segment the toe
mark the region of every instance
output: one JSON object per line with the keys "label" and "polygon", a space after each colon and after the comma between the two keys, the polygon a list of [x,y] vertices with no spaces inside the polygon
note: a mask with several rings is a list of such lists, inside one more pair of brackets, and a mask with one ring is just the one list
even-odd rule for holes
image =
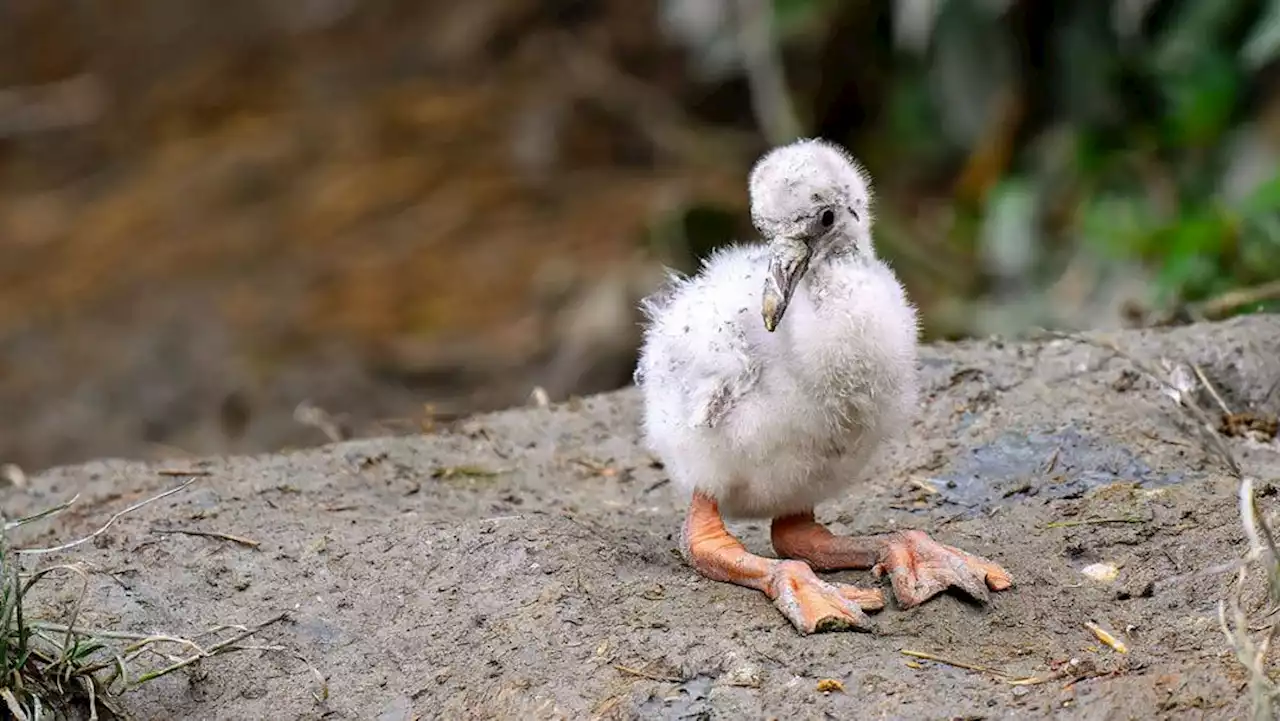
{"label": "toe", "polygon": [[848,630],[868,630],[871,626],[870,620],[862,610],[857,602],[846,597],[840,588],[815,578],[813,582],[804,586],[801,593],[802,598],[801,607],[807,618],[807,625],[816,632]]}
{"label": "toe", "polygon": [[863,588],[846,584],[834,584],[844,598],[854,603],[863,611],[873,611],[883,609],[885,605],[884,595],[880,589]]}
{"label": "toe", "polygon": [[958,588],[975,601],[982,603],[989,601],[989,592],[983,575],[975,574],[968,567],[962,566],[949,574],[948,586]]}
{"label": "toe", "polygon": [[948,586],[947,582],[934,572],[923,572],[907,567],[902,567],[891,570],[890,574],[895,597],[902,608],[910,608],[918,605],[944,590]]}
{"label": "toe", "polygon": [[978,578],[993,591],[1001,591],[1012,587],[1012,577],[1004,568],[984,557],[969,553],[960,549],[942,544],[937,544],[947,551],[952,553],[964,560],[970,574]]}
{"label": "toe", "polygon": [[856,620],[844,614],[834,614],[824,616],[813,624],[813,628],[806,633],[824,633],[857,630],[861,628],[861,624]]}
{"label": "toe", "polygon": [[1010,588],[1013,584],[1012,576],[1004,569],[1000,566],[993,563],[987,563],[984,568],[985,572],[985,580],[987,585],[991,590],[998,591],[1002,591]]}
{"label": "toe", "polygon": [[1004,569],[986,559],[934,541],[918,531],[904,533],[899,541],[890,546],[882,563],[881,573],[888,572],[893,582],[894,594],[902,607],[909,608],[918,605],[950,587],[958,589],[976,601],[984,603],[989,600],[989,589],[997,591],[1009,588],[1013,581]]}
{"label": "toe", "polygon": [[773,583],[775,605],[801,634],[870,628],[870,620],[862,611],[857,602],[846,597],[840,589],[817,578],[809,567],[802,563],[788,562],[776,571]]}

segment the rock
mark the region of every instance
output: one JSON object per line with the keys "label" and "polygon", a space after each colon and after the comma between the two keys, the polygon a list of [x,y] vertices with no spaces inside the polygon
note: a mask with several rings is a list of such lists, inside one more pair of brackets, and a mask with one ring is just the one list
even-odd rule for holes
{"label": "rock", "polygon": [[[252,626],[287,611],[288,620],[265,627],[249,643],[285,650],[231,653],[203,660],[199,676],[169,678],[192,688],[146,684],[120,700],[137,718],[540,718],[655,717],[685,711],[734,718],[806,718],[823,713],[840,718],[948,718],[958,709],[984,708],[994,689],[990,676],[935,663],[904,664],[903,647],[1024,676],[1048,676],[1100,644],[1080,623],[1089,618],[1110,629],[1135,629],[1126,663],[1144,663],[1144,673],[1103,673],[1072,704],[1077,717],[1157,718],[1168,695],[1157,679],[1179,676],[1179,692],[1214,718],[1246,717],[1249,704],[1218,627],[1206,613],[1227,583],[1195,573],[1240,556],[1236,486],[1191,436],[1172,401],[1142,383],[1119,395],[1110,387],[1124,362],[1086,344],[1006,341],[998,348],[984,342],[942,344],[921,350],[925,387],[939,389],[923,404],[918,424],[867,470],[868,482],[817,511],[843,532],[915,527],[1001,563],[1015,576],[1015,587],[979,608],[946,594],[906,612],[890,605],[874,616],[874,633],[798,636],[761,593],[702,580],[680,560],[677,548],[683,505],[638,441],[638,397],[632,389],[582,399],[581,404],[510,410],[473,419],[483,434],[447,427],[431,435],[357,440],[288,453],[181,461],[204,472],[191,487],[124,514],[93,543],[42,557],[42,564],[82,562],[118,574],[92,574],[80,612],[86,626],[180,634],[224,624]],[[182,482],[165,466],[111,459],[32,474],[25,489],[3,488],[5,516],[22,517],[81,495],[74,509],[10,533],[16,547],[54,546],[84,536],[125,508]],[[1217,324],[1109,335],[1138,359],[1176,358],[1226,378],[1240,407],[1261,405],[1280,370],[1280,324],[1258,316]],[[1044,471],[1058,439],[1063,447],[1045,484],[1080,483],[1070,499],[1046,492],[1002,498],[997,488],[925,508],[898,507],[899,480],[941,457],[940,478],[971,468],[981,484],[984,465]],[[1074,544],[1091,561],[1124,555],[1126,578],[1169,578],[1158,594],[1117,603],[1111,594],[1073,587],[1081,562],[1063,552]],[[962,419],[953,412],[967,390],[947,383],[960,368],[976,368],[1013,381],[994,389],[990,405]],[[49,574],[27,596],[32,617],[57,618],[66,598],[79,596],[80,578]],[[1143,484],[1164,484],[1160,495],[1099,493],[1131,456],[1142,458]],[[1130,522],[1043,529],[1071,504],[1079,520],[1124,516],[1167,519],[1135,542]],[[1247,474],[1280,478],[1280,447],[1274,444],[1237,456]],[[1028,708],[1056,702],[1066,680],[1013,690]],[[178,525],[253,539],[256,549],[213,538],[150,532]],[[502,469],[497,476],[454,482],[430,478],[439,467]],[[238,592],[214,589],[205,580],[220,567],[253,582]],[[571,459],[596,459],[626,473],[582,473]],[[753,549],[767,550],[767,529],[758,523],[743,539]],[[823,678],[839,678],[857,692],[817,694]],[[877,583],[868,572],[844,572],[831,578],[864,585]],[[140,657],[130,676],[166,660]],[[1250,593],[1262,594],[1264,580],[1255,574]],[[382,460],[355,468],[353,457]],[[1099,663],[1121,663],[1108,651]]]}

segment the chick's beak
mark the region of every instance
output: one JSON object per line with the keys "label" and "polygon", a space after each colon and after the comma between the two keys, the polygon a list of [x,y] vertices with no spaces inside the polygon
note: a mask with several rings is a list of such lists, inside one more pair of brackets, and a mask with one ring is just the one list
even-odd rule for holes
{"label": "chick's beak", "polygon": [[765,282],[762,303],[762,313],[765,327],[769,332],[773,332],[784,315],[799,280],[807,269],[811,252],[808,245],[801,239],[782,237],[774,239],[769,245],[770,257],[769,272]]}

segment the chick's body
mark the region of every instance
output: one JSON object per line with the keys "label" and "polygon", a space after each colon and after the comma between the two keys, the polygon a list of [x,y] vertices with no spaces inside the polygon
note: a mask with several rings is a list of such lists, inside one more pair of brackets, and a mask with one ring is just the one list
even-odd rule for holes
{"label": "chick's body", "polygon": [[713,254],[696,277],[678,281],[647,305],[650,321],[637,374],[645,405],[644,432],[651,449],[664,461],[674,482],[686,492],[700,491],[716,499],[726,517],[768,518],[802,512],[843,493],[860,478],[872,454],[885,440],[903,432],[914,414],[918,398],[916,362],[918,326],[916,313],[889,267],[869,253],[848,250],[813,264],[796,289],[784,322],[772,334],[763,327],[756,312],[770,261],[764,246],[737,246]]}

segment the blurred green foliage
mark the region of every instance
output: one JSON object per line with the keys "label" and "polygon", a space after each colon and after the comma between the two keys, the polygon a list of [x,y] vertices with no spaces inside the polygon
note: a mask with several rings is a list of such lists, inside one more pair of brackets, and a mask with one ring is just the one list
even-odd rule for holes
{"label": "blurred green foliage", "polygon": [[[870,161],[875,177],[905,176],[926,179],[898,193],[943,196],[954,217],[948,243],[971,260],[982,292],[1005,277],[1025,293],[1042,293],[1078,255],[1145,268],[1152,277],[1148,306],[1168,309],[1280,278],[1280,21],[1280,0],[892,0],[862,28],[868,58],[878,37],[892,55],[876,121],[871,127],[851,127],[846,141]],[[798,38],[828,32],[815,15],[832,22],[851,7],[819,0],[774,0],[783,44],[794,48]],[[1280,307],[1269,301],[1247,305],[1242,310]],[[912,211],[890,207],[881,211],[909,216]],[[896,244],[917,242],[908,232]]]}

